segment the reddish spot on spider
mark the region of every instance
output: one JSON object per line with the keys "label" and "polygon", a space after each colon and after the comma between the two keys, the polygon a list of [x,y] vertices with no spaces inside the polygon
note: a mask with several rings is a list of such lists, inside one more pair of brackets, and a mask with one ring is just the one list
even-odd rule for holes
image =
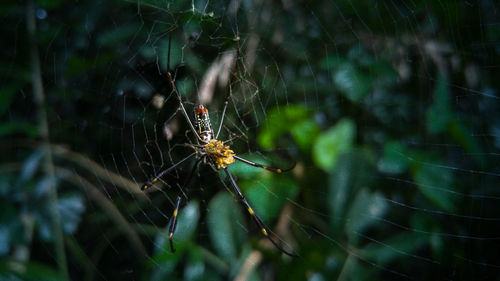
{"label": "reddish spot on spider", "polygon": [[198,114],[208,114],[208,112],[206,108],[205,106],[204,108],[204,106],[200,104],[201,105],[196,106],[195,109],[195,113]]}

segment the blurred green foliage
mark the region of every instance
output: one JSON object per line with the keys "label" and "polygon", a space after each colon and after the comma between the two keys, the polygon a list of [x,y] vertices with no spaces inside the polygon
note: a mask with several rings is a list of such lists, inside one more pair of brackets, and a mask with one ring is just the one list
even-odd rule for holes
{"label": "blurred green foliage", "polygon": [[340,155],[349,152],[352,148],[355,137],[355,125],[353,121],[349,119],[340,119],[337,124],[320,135],[313,146],[315,164],[327,172],[333,170]]}
{"label": "blurred green foliage", "polygon": [[[70,280],[243,280],[402,280],[495,280],[499,275],[498,163],[500,126],[497,70],[500,64],[498,4],[489,1],[415,1],[409,2],[344,0],[336,1],[99,1],[35,0],[37,23],[36,44],[39,54],[45,98],[44,108],[37,107],[33,97],[30,46],[26,29],[26,4],[8,0],[0,3],[3,45],[0,55],[0,203],[0,280],[65,280],[55,258],[52,207],[60,214]],[[266,165],[284,167],[297,162],[292,172],[276,174],[235,162],[229,168],[251,205],[283,247],[300,255],[300,259],[284,256],[267,243],[235,197],[223,172],[215,173],[203,164],[184,191],[175,238],[176,254],[170,252],[168,236],[173,203],[191,168],[187,164],[166,175],[164,189],[144,196],[138,187],[153,174],[186,156],[186,122],[177,114],[178,104],[165,75],[170,31],[172,35],[171,63],[176,83],[189,111],[196,102],[205,74],[222,56],[238,49],[238,78],[232,94],[222,135],[226,138],[243,133],[230,145],[239,156]],[[58,201],[50,200],[51,177],[46,171],[37,110],[47,111]],[[208,103],[215,129],[220,121],[227,85],[218,82]],[[155,94],[167,99],[159,108],[152,104]],[[170,140],[161,134],[166,123],[174,132]]]}

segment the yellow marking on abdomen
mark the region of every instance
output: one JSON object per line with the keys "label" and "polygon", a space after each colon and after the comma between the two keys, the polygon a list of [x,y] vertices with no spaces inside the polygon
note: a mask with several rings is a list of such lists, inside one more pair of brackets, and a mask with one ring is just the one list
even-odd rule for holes
{"label": "yellow marking on abdomen", "polygon": [[177,217],[178,213],[178,209],[175,209],[173,213],[173,216],[176,217]]}
{"label": "yellow marking on abdomen", "polygon": [[268,234],[266,230],[267,229],[262,228],[261,231],[263,234],[263,235],[267,236]]}
{"label": "yellow marking on abdomen", "polygon": [[248,207],[248,213],[249,211],[250,215],[254,215],[254,212],[252,208],[250,207]]}
{"label": "yellow marking on abdomen", "polygon": [[173,232],[170,232],[169,235],[170,240],[173,236]]}

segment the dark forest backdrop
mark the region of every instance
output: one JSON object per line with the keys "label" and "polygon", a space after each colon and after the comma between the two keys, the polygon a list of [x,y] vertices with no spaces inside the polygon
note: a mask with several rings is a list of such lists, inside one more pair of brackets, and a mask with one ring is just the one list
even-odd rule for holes
{"label": "dark forest backdrop", "polygon": [[[98,1],[39,0],[35,1],[3,1],[0,5],[1,22],[0,77],[0,275],[2,280],[409,280],[499,280],[500,224],[500,92],[500,25],[498,4],[493,1],[371,1],[349,0],[327,1]],[[140,191],[141,183],[191,153],[184,145],[188,128],[166,76],[169,31],[172,32],[171,67],[188,111],[202,101],[209,109],[215,128],[219,124],[233,64],[238,64],[238,73],[221,136],[223,140],[240,135],[231,146],[237,154],[268,165],[284,167],[296,162],[295,170],[280,175],[239,164],[229,166],[244,194],[283,247],[300,255],[297,259],[280,254],[262,236],[229,188],[225,175],[202,165],[185,187],[192,162],[172,170],[148,194]],[[180,191],[183,197],[175,239],[177,253],[171,253],[168,244],[168,223]]]}

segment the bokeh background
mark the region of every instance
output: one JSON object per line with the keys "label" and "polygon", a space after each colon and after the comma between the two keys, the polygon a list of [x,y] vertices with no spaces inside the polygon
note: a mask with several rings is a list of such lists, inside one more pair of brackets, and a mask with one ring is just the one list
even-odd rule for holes
{"label": "bokeh background", "polygon": [[[494,1],[371,1],[349,0],[328,1],[256,0],[206,1],[88,1],[42,0],[38,1],[3,1],[0,5],[1,24],[0,75],[0,275],[2,280],[459,280],[500,280],[500,165],[500,35],[499,4]],[[203,164],[192,174],[193,159],[174,168],[147,192],[140,192],[141,183],[192,153],[184,144],[194,141],[165,74],[170,32],[172,36],[171,69],[188,113],[198,103],[207,105],[215,128],[221,121],[223,105],[233,69],[238,70],[220,139],[236,138],[230,146],[240,157],[283,168],[297,163],[293,171],[279,175],[238,163],[229,166],[241,189],[278,242],[300,258],[285,256],[266,241],[232,192],[225,175]],[[171,253],[168,244],[168,225],[179,193],[182,200],[175,240],[177,253]]]}

